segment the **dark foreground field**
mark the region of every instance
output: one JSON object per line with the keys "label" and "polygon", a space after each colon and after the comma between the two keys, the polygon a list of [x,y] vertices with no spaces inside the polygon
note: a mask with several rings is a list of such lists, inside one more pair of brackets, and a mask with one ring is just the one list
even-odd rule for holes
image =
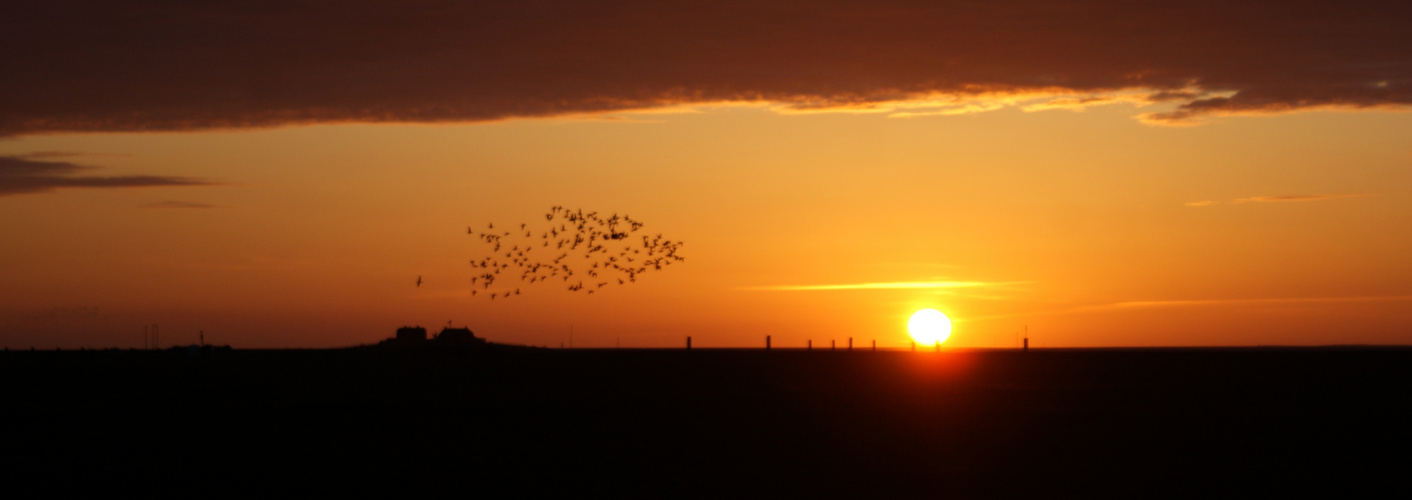
{"label": "dark foreground field", "polygon": [[1128,497],[1228,495],[1317,490],[1412,492],[1412,349],[1344,349],[1236,350],[1056,350],[935,353],[724,350],[406,350],[234,351],[199,357],[153,352],[8,352],[1,354],[7,484],[57,491],[73,488],[136,492],[168,487],[195,492],[294,492],[389,486],[459,495],[612,492],[662,497],[766,495],[981,497],[1091,493]]}

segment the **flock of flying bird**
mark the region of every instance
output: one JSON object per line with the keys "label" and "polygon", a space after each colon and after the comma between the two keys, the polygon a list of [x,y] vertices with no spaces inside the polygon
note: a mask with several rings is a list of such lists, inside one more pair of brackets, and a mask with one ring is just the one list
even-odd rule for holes
{"label": "flock of flying bird", "polygon": [[490,288],[499,281],[517,278],[523,286],[553,282],[572,292],[583,291],[590,295],[607,286],[634,284],[641,275],[661,270],[686,258],[677,254],[683,242],[663,239],[662,235],[635,235],[644,224],[625,215],[602,216],[597,213],[554,206],[544,216],[546,223],[539,229],[531,228],[531,224],[521,223],[518,228],[496,228],[492,222],[483,231],[468,226],[466,234],[478,237],[489,249],[490,255],[469,262],[479,274],[471,278],[471,296],[507,299],[521,294],[521,286]]}

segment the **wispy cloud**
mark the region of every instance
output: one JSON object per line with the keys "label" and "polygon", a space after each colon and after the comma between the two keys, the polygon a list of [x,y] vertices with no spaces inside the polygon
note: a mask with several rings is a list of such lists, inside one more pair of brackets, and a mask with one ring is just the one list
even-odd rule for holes
{"label": "wispy cloud", "polygon": [[1223,204],[1266,203],[1299,202],[1317,201],[1334,199],[1379,196],[1378,194],[1360,193],[1362,194],[1314,194],[1257,196],[1245,198],[1234,199],[1224,202],[1220,201],[1206,200],[1189,202],[1184,205],[1191,207],[1202,207]]}
{"label": "wispy cloud", "polygon": [[889,118],[913,118],[935,116],[950,116],[981,113],[999,110],[1007,107],[1006,103],[998,102],[975,102],[971,103],[934,110],[918,111],[900,111],[888,115]]}
{"label": "wispy cloud", "polygon": [[875,262],[870,264],[877,266],[890,267],[932,268],[930,269],[962,269],[964,266],[956,264],[933,262],[911,261],[906,261],[902,262]]}
{"label": "wispy cloud", "polygon": [[1201,207],[1214,205],[1222,203],[1221,201],[1204,200],[1201,201],[1195,201],[1186,203],[1185,205],[1191,207]]}
{"label": "wispy cloud", "polygon": [[1117,309],[1206,306],[1238,305],[1247,304],[1288,304],[1311,303],[1347,303],[1370,302],[1403,301],[1412,300],[1412,295],[1394,295],[1390,296],[1318,297],[1253,298],[1237,299],[1162,300],[1136,301],[1119,302],[1085,307],[1080,310]]}
{"label": "wispy cloud", "polygon": [[181,201],[160,201],[141,205],[140,208],[157,209],[195,209],[214,208],[214,205],[204,203]]}
{"label": "wispy cloud", "polygon": [[819,285],[791,285],[747,287],[746,290],[779,291],[817,291],[840,290],[882,290],[905,289],[937,289],[970,288],[1006,284],[1010,283],[1000,283],[965,281],[920,281],[918,282],[887,282]]}
{"label": "wispy cloud", "polygon": [[1383,296],[1317,297],[1293,297],[1214,299],[1158,300],[1126,301],[1076,306],[1020,313],[975,317],[969,318],[965,321],[981,321],[1011,318],[1070,314],[1125,310],[1192,307],[1212,307],[1254,305],[1320,304],[1387,302],[1397,302],[1412,301],[1412,295],[1387,295]]}
{"label": "wispy cloud", "polygon": [[1165,101],[1172,100],[1174,95],[1188,96],[1199,95],[1203,93],[1195,89],[1185,91],[1100,93],[1077,96],[1060,97],[1024,105],[1021,109],[1026,112],[1033,112],[1055,110],[1085,111],[1088,107],[1125,103],[1142,106]]}
{"label": "wispy cloud", "polygon": [[1255,202],[1259,203],[1280,202],[1295,202],[1314,201],[1343,198],[1377,196],[1374,194],[1311,194],[1309,195],[1288,195],[1266,196],[1258,196],[1233,200],[1230,203],[1242,203]]}
{"label": "wispy cloud", "polygon": [[61,188],[103,188],[213,185],[208,181],[182,177],[160,176],[115,176],[111,177],[79,176],[74,174],[93,168],[62,161],[45,161],[30,158],[45,158],[64,157],[55,151],[21,156],[0,156],[0,196],[46,192]]}
{"label": "wispy cloud", "polygon": [[104,153],[96,153],[65,151],[39,151],[17,155],[13,157],[28,159],[47,159],[62,158],[85,157],[126,157],[131,155],[126,154]]}

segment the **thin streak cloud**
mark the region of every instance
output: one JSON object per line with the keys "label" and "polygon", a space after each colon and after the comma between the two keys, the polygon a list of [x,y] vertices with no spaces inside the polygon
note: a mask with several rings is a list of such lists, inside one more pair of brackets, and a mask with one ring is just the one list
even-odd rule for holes
{"label": "thin streak cloud", "polygon": [[132,155],[125,154],[103,153],[92,153],[68,151],[37,151],[13,156],[13,157],[27,159],[49,159],[62,158],[85,157],[127,157]]}
{"label": "thin streak cloud", "polygon": [[214,208],[214,205],[204,203],[181,201],[160,201],[141,205],[140,208],[155,209],[197,209]]}
{"label": "thin streak cloud", "polygon": [[1235,199],[1223,202],[1211,200],[1195,201],[1184,204],[1190,207],[1203,207],[1221,204],[1267,203],[1301,202],[1318,201],[1335,199],[1380,196],[1376,194],[1361,193],[1363,194],[1323,194],[1289,195],[1259,196]]}
{"label": "thin streak cloud", "polygon": [[1245,203],[1254,202],[1258,203],[1299,202],[1327,200],[1332,199],[1377,196],[1373,194],[1312,194],[1308,195],[1289,195],[1267,196],[1258,196],[1233,200],[1230,203]]}
{"label": "thin streak cloud", "polygon": [[1154,300],[1117,302],[1020,313],[965,318],[964,321],[974,322],[1009,318],[1072,314],[1153,308],[1210,307],[1250,305],[1368,303],[1373,302],[1395,302],[1412,301],[1412,295],[1390,295],[1386,296],[1320,297],[1255,298],[1235,299]]}
{"label": "thin streak cloud", "polygon": [[745,289],[752,290],[775,291],[816,291],[839,290],[881,290],[904,289],[935,289],[968,288],[1006,284],[1008,283],[997,283],[962,281],[926,281],[922,282],[892,282],[816,285],[793,285],[750,287]]}
{"label": "thin streak cloud", "polygon": [[106,188],[213,185],[210,181],[181,177],[140,175],[136,176],[114,176],[110,177],[80,176],[74,174],[94,168],[61,161],[39,161],[20,156],[0,156],[0,196],[47,192],[62,188]]}
{"label": "thin streak cloud", "polygon": [[1370,302],[1403,301],[1412,300],[1412,295],[1395,295],[1391,296],[1322,297],[1266,298],[1232,299],[1180,300],[1134,301],[1120,302],[1084,308],[1079,310],[1121,309],[1163,307],[1215,306],[1228,305],[1257,304],[1289,304],[1312,303],[1347,303]]}

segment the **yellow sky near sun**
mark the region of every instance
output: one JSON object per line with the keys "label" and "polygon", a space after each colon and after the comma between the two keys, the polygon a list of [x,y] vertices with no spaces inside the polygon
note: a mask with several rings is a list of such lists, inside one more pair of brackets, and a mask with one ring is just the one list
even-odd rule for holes
{"label": "yellow sky near sun", "polygon": [[[336,346],[377,341],[403,324],[464,324],[495,341],[558,346],[572,325],[577,346],[677,346],[689,334],[698,346],[754,346],[771,334],[777,347],[853,337],[903,347],[910,313],[931,306],[956,320],[948,346],[1011,346],[1026,324],[1039,346],[1406,343],[1412,326],[1412,200],[1412,114],[1321,112],[1221,119],[1198,127],[1152,127],[1132,119],[1132,106],[1116,105],[1069,111],[1027,112],[1016,106],[973,115],[891,119],[882,114],[780,114],[755,105],[634,116],[628,121],[531,120],[469,125],[335,125],[238,132],[32,135],[0,142],[0,155],[62,150],[96,154],[70,160],[103,168],[88,175],[173,175],[221,180],[226,186],[70,190],[0,197],[0,342],[8,346],[140,346],[142,324],[159,323],[170,342],[193,342],[203,328],[211,341],[245,347]],[[485,252],[464,230],[467,225],[530,222],[554,205],[632,214],[651,232],[684,241],[685,264],[590,298],[539,285],[508,303],[468,299],[469,260]],[[140,208],[160,201],[202,203],[214,208]]]}

